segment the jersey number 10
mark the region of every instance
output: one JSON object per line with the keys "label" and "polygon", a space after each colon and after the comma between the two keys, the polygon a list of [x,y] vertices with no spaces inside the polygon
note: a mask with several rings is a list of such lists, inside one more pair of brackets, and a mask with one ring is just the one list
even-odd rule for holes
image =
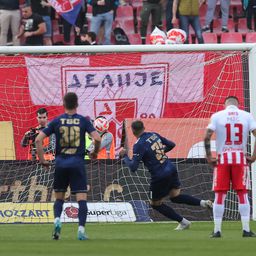
{"label": "jersey number 10", "polygon": [[[241,123],[231,124],[229,123],[225,125],[226,129],[226,139],[225,143],[226,145],[230,145],[234,144],[235,145],[239,145],[243,143],[243,125]],[[233,135],[231,139],[231,130],[232,132],[234,128],[235,130],[234,137]]]}

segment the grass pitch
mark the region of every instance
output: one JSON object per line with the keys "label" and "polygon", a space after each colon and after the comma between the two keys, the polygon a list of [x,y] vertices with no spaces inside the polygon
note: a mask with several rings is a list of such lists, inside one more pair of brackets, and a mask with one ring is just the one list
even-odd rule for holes
{"label": "grass pitch", "polygon": [[[185,256],[198,256],[202,255],[217,256],[221,255],[226,256],[255,255],[256,247],[256,238],[242,238],[241,226],[240,222],[223,222],[223,237],[219,239],[210,239],[209,236],[213,227],[213,222],[194,222],[189,230],[177,231],[172,230],[178,225],[175,223],[164,223],[138,223],[112,224],[108,223],[104,224],[87,224],[86,230],[89,236],[89,241],[78,241],[76,237],[77,229],[77,225],[73,224],[63,224],[61,240],[57,241],[51,240],[52,225],[44,224],[7,224],[0,225],[0,255],[7,256],[17,255],[18,256],[40,255],[53,256],[62,255],[76,256],[80,255],[101,256],[145,256],[162,256],[169,255],[174,256],[178,255]],[[256,231],[256,222],[251,222],[251,229]]]}

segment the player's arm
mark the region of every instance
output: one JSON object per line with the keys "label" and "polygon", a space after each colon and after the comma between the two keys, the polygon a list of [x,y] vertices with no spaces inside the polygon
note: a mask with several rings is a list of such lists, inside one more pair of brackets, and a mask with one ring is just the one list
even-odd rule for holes
{"label": "player's arm", "polygon": [[100,149],[101,142],[101,138],[98,133],[97,131],[93,131],[89,133],[89,134],[94,141],[94,149],[90,154],[90,158],[92,159],[96,159]]}
{"label": "player's arm", "polygon": [[35,141],[38,157],[41,164],[45,166],[49,166],[50,163],[49,162],[45,160],[44,156],[43,141],[47,136],[44,132],[41,131],[36,138]]}
{"label": "player's arm", "polygon": [[250,163],[251,163],[255,162],[256,158],[256,142],[255,144],[256,138],[256,130],[255,128],[252,132],[253,135],[255,139],[254,143],[253,152],[251,157],[247,157],[247,161]]}
{"label": "player's arm", "polygon": [[172,21],[173,24],[176,24],[177,22],[177,12],[178,8],[179,0],[174,0],[172,8],[172,10],[168,10],[168,11],[172,11],[173,16]]}
{"label": "player's arm", "polygon": [[139,164],[142,159],[144,153],[144,149],[142,148],[137,144],[135,144],[133,148],[133,155],[132,159],[129,158],[126,150],[121,150],[119,154],[120,154],[121,157],[123,157],[123,161],[126,166],[131,170],[129,171],[135,172],[138,168]]}
{"label": "player's arm", "polygon": [[[249,129],[252,133],[256,141],[256,121],[254,119],[252,114],[249,114]],[[251,163],[253,163],[256,159],[256,144],[254,141],[254,144],[252,156],[248,156],[246,157],[248,162]]]}
{"label": "player's arm", "polygon": [[43,149],[45,153],[53,153],[55,152],[56,140],[55,134],[51,134],[49,138],[49,144],[45,147]]}
{"label": "player's arm", "polygon": [[104,134],[102,138],[100,149],[100,150],[104,148],[106,149],[107,158],[109,159],[110,157],[110,150],[113,139],[113,135],[109,132],[105,134]]}
{"label": "player's arm", "polygon": [[29,141],[31,136],[29,135],[31,135],[31,131],[27,131],[22,138],[21,142],[21,146],[23,147],[27,147],[29,145]]}
{"label": "player's arm", "polygon": [[160,138],[162,142],[163,145],[165,146],[164,151],[166,153],[172,150],[176,145],[175,143],[170,140],[166,139],[167,138],[160,136],[162,135],[157,134]]}
{"label": "player's arm", "polygon": [[212,165],[215,165],[216,163],[216,159],[212,157],[211,146],[211,138],[214,132],[213,130],[209,129],[207,129],[206,132],[204,139],[204,144],[206,155],[207,162]]}
{"label": "player's arm", "polygon": [[54,133],[55,120],[54,120],[48,124],[48,126],[41,131],[40,132],[37,136],[35,140],[35,141],[37,152],[38,157],[41,164],[47,167],[50,165],[50,162],[45,160],[44,155],[43,140],[47,137],[48,137]]}

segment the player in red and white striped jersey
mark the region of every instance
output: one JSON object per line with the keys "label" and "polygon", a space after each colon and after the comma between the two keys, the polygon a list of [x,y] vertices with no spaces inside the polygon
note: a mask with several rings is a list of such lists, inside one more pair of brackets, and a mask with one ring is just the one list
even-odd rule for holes
{"label": "player in red and white striped jersey", "polygon": [[[249,132],[252,132],[256,138],[256,123],[251,114],[238,108],[239,102],[236,96],[228,96],[225,101],[225,110],[220,111],[212,115],[210,124],[208,125],[204,141],[205,143],[206,156],[208,163],[214,166],[213,189],[215,192],[215,199],[213,207],[214,227],[214,231],[211,237],[221,237],[221,227],[224,210],[224,203],[227,192],[230,188],[230,182],[232,183],[232,187],[237,193],[239,204],[239,210],[241,217],[243,232],[243,237],[252,237],[256,236],[250,229],[249,223],[250,217],[250,205],[248,199],[248,189],[250,189],[249,168],[248,164],[254,162],[256,159],[256,147],[254,147],[254,151],[252,157],[246,156],[247,148],[247,143]],[[212,157],[210,142],[212,136],[215,131],[216,137],[216,144],[217,158]]]}

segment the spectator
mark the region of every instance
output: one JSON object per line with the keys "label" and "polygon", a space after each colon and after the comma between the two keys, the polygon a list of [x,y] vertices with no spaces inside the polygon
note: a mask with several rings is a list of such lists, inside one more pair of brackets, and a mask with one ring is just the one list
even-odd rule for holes
{"label": "spectator", "polygon": [[75,44],[78,45],[97,45],[96,40],[96,35],[95,33],[90,31],[88,32],[87,33],[85,29],[83,29],[80,33],[80,29],[77,27],[76,26],[77,37],[75,41]]}
{"label": "spectator", "polygon": [[[216,8],[217,0],[209,0],[208,3],[207,11],[206,16],[205,27],[203,27],[202,32],[210,32],[210,25],[213,20],[214,14]],[[222,32],[229,32],[227,25],[228,24],[229,12],[230,0],[221,0],[220,2],[221,6],[222,22]]]}
{"label": "spectator", "polygon": [[41,0],[43,1],[37,0],[29,0],[31,3],[32,11],[33,13],[41,15],[46,25],[46,32],[43,36],[44,45],[52,45],[52,24],[50,15],[51,7],[47,0]]}
{"label": "spectator", "polygon": [[143,0],[143,5],[140,16],[141,16],[141,24],[140,31],[142,42],[142,44],[145,44],[146,41],[147,29],[149,21],[150,13],[152,16],[152,27],[154,28],[155,26],[160,27],[161,27],[161,23],[162,7],[161,0]]}
{"label": "spectator", "polygon": [[20,41],[17,37],[17,36],[19,32],[19,28],[21,17],[19,7],[19,0],[0,0],[0,26],[1,30],[0,37],[0,45],[4,47],[7,43],[7,38],[9,27],[11,26],[13,45],[17,46],[20,45]]}
{"label": "spectator", "polygon": [[88,1],[92,6],[92,10],[93,14],[91,22],[91,26],[90,30],[96,34],[98,36],[101,24],[103,23],[104,27],[104,40],[103,44],[108,45],[112,44],[111,43],[111,35],[113,19],[114,15],[114,11],[116,7],[116,1],[114,0],[88,0]]}
{"label": "spectator", "polygon": [[80,38],[82,43],[83,42],[88,42],[89,45],[97,45],[96,38],[96,34],[93,32],[89,31],[88,33],[81,33]]}
{"label": "spectator", "polygon": [[[79,37],[78,33],[82,30],[85,23],[85,19],[87,11],[87,2],[86,0],[82,0],[82,7],[80,10],[79,14],[78,14],[75,26],[75,38],[75,44],[77,44],[77,38],[79,39]],[[63,18],[61,16],[61,22],[63,25],[64,40],[64,44],[71,44],[71,34],[72,24],[71,24]]]}
{"label": "spectator", "polygon": [[249,32],[253,32],[252,23],[252,16],[254,16],[254,31],[256,31],[256,0],[243,0],[243,5],[246,12],[247,26]]}
{"label": "spectator", "polygon": [[166,9],[166,31],[168,31],[173,28],[172,20],[173,16],[172,12],[173,6],[173,1],[175,0],[167,0]]}
{"label": "spectator", "polygon": [[31,6],[29,4],[25,4],[22,8],[22,23],[20,27],[20,32],[18,36],[19,39],[22,36],[26,37],[25,38],[25,45],[33,46],[38,45],[43,45],[43,35],[46,31],[46,25],[42,17],[42,16],[33,13],[32,10]]}
{"label": "spectator", "polygon": [[199,9],[200,5],[205,1],[203,0],[174,0],[173,7],[173,18],[172,22],[173,24],[177,23],[177,19],[176,14],[177,16],[177,10],[179,10],[179,12],[180,28],[186,32],[187,36],[186,42],[184,43],[189,43],[189,26],[190,24],[193,28],[195,32],[195,34],[199,44],[203,44],[204,42],[201,29],[199,17]]}

